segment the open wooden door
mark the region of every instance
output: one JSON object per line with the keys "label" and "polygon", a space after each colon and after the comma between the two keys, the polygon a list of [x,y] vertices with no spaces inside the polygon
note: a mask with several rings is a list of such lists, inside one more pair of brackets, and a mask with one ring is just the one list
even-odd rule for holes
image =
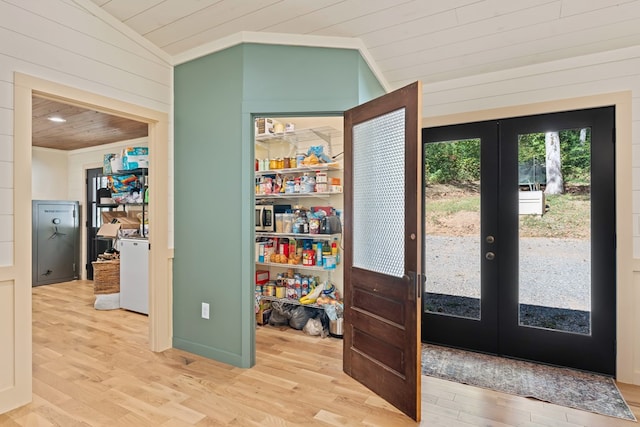
{"label": "open wooden door", "polygon": [[345,191],[344,278],[345,306],[343,368],[346,373],[366,386],[415,420],[419,422],[421,397],[420,338],[422,219],[421,190],[422,181],[421,146],[421,83],[417,82],[347,111],[344,116],[345,170]]}

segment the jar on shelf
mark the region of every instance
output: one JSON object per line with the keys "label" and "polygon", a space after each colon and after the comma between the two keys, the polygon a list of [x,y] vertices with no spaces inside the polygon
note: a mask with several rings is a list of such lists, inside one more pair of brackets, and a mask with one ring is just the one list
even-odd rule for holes
{"label": "jar on shelf", "polygon": [[319,217],[312,216],[309,220],[309,234],[319,234],[320,230],[321,221]]}
{"label": "jar on shelf", "polygon": [[298,209],[296,212],[296,217],[295,221],[293,225],[293,233],[300,234],[309,234],[309,224],[305,209]]}
{"label": "jar on shelf", "polygon": [[283,233],[293,233],[293,225],[295,218],[293,213],[287,212],[283,214]]}

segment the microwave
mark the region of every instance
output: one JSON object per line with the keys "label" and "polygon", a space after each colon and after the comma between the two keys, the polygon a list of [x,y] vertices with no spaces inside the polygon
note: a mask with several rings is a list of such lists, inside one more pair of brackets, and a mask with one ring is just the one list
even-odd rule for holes
{"label": "microwave", "polygon": [[291,205],[255,205],[255,231],[275,233],[276,229],[275,214],[284,213],[288,210],[291,210]]}

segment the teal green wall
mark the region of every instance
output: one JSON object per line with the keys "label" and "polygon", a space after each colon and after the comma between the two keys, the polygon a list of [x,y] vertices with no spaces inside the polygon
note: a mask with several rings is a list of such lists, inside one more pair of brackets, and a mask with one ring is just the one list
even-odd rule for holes
{"label": "teal green wall", "polygon": [[377,97],[386,92],[383,87],[373,73],[363,58],[360,55],[358,59],[359,81],[359,100],[361,104]]}
{"label": "teal green wall", "polygon": [[[254,265],[253,198],[254,186],[253,115],[311,115],[340,114],[345,110],[384,93],[379,83],[377,90],[370,79],[374,74],[364,72],[360,55],[356,50],[253,44],[242,44],[178,66],[174,70],[175,166],[175,241],[173,283],[174,346],[240,367],[251,367],[255,362]],[[200,319],[201,302],[210,303],[210,320]]]}

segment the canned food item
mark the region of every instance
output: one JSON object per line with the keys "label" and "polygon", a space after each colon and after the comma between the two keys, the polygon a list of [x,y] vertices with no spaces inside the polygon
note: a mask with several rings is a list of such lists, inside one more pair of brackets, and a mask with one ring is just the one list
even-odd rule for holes
{"label": "canned food item", "polygon": [[273,284],[268,284],[263,287],[263,295],[266,296],[275,296],[275,285]]}

